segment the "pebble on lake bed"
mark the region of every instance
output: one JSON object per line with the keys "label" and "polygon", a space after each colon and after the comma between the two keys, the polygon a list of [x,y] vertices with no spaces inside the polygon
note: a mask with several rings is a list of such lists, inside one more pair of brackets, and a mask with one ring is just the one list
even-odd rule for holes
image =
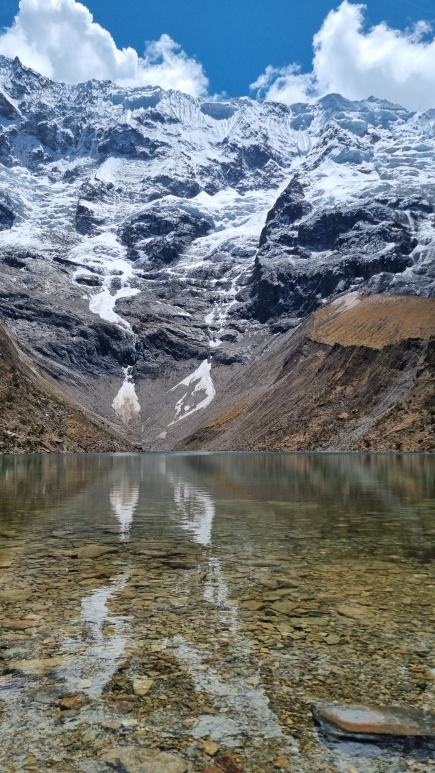
{"label": "pebble on lake bed", "polygon": [[218,768],[226,773],[244,773],[244,769],[242,765],[230,754],[225,754],[225,755],[218,757],[215,761]]}
{"label": "pebble on lake bed", "polygon": [[135,694],[140,697],[147,694],[151,688],[153,684],[153,680],[148,678],[136,677],[133,681],[133,690]]}
{"label": "pebble on lake bed", "polygon": [[367,610],[354,606],[342,605],[337,607],[337,611],[341,616],[349,618],[355,620],[363,620],[366,618]]}
{"label": "pebble on lake bed", "polygon": [[15,670],[30,676],[40,676],[52,672],[61,665],[67,661],[67,658],[60,656],[56,656],[51,658],[39,658],[16,661],[10,661],[8,665],[10,670]]}
{"label": "pebble on lake bed", "polygon": [[0,568],[8,568],[12,565],[13,561],[13,556],[10,552],[2,551],[0,553]]}
{"label": "pebble on lake bed", "polygon": [[215,756],[220,749],[220,746],[212,740],[210,739],[206,739],[208,740],[202,740],[201,743],[203,747],[205,752],[210,756]]}
{"label": "pebble on lake bed", "polygon": [[30,598],[32,594],[32,590],[30,588],[6,589],[0,589],[0,602],[6,603],[10,603],[25,602]]}
{"label": "pebble on lake bed", "polygon": [[79,709],[86,705],[89,701],[89,698],[85,694],[81,693],[76,694],[63,696],[59,701],[59,706],[61,710],[68,710]]}
{"label": "pebble on lake bed", "polygon": [[109,545],[101,546],[93,544],[88,544],[76,550],[75,553],[79,559],[91,559],[98,558],[104,555],[117,552],[117,549],[114,547]]}
{"label": "pebble on lake bed", "polygon": [[338,635],[334,634],[329,634],[325,640],[328,645],[332,646],[336,645],[340,643],[340,638]]}

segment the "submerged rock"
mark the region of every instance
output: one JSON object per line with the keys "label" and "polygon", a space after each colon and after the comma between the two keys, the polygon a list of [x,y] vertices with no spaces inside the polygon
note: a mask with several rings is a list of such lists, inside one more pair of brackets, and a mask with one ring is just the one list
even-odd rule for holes
{"label": "submerged rock", "polygon": [[165,752],[161,752],[157,750],[138,748],[131,746],[108,751],[103,758],[104,762],[112,768],[118,771],[121,770],[127,773],[166,773],[185,773],[187,770],[187,764],[179,757]]}
{"label": "submerged rock", "polygon": [[340,615],[351,619],[358,620],[364,620],[366,617],[366,610],[362,609],[359,607],[347,605],[342,605],[337,607],[337,611]]}
{"label": "submerged rock", "polygon": [[18,631],[24,631],[35,626],[35,620],[23,620],[3,619],[0,623],[0,627],[1,627],[7,630]]}
{"label": "submerged rock", "polygon": [[216,765],[219,767],[217,768],[222,770],[226,773],[244,773],[244,769],[240,763],[230,754],[225,755],[221,756],[216,759]]}
{"label": "submerged rock", "polygon": [[211,757],[215,756],[220,749],[220,746],[211,739],[201,740],[201,742],[205,752]]}
{"label": "submerged rock", "polygon": [[75,693],[77,694],[67,695],[63,696],[59,701],[59,706],[61,710],[65,711],[79,709],[86,705],[89,701],[88,696],[83,693]]}
{"label": "submerged rock", "polygon": [[8,663],[9,669],[13,671],[15,670],[23,673],[29,676],[39,676],[47,674],[56,670],[60,666],[67,662],[67,659],[62,656],[55,656],[50,658],[39,658],[15,661],[11,661]]}
{"label": "submerged rock", "polygon": [[136,696],[143,696],[149,692],[153,684],[153,679],[138,677],[133,680],[133,690]]}
{"label": "submerged rock", "polygon": [[24,686],[25,682],[24,679],[4,677],[0,677],[0,691],[5,690],[18,689]]}
{"label": "submerged rock", "polygon": [[7,603],[25,602],[31,597],[32,593],[32,589],[30,588],[26,589],[22,588],[14,589],[7,588],[0,590],[0,602]]}
{"label": "submerged rock", "polygon": [[4,551],[0,552],[0,568],[8,568],[12,565],[13,561],[13,555],[9,552]]}
{"label": "submerged rock", "polygon": [[404,707],[373,706],[318,703],[313,708],[313,715],[323,728],[327,732],[338,737],[357,736],[362,737],[383,736],[410,737],[408,736],[435,737],[435,714],[420,710]]}
{"label": "submerged rock", "polygon": [[117,552],[116,548],[109,545],[102,546],[91,544],[82,547],[78,549],[75,553],[79,559],[89,559],[98,558],[103,555],[111,553]]}

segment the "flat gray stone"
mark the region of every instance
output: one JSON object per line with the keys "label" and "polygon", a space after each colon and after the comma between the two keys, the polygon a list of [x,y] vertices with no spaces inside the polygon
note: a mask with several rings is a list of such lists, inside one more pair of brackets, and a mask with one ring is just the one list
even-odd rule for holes
{"label": "flat gray stone", "polygon": [[373,706],[319,703],[313,707],[313,714],[327,732],[339,736],[406,736],[435,737],[435,714],[420,710],[403,707]]}
{"label": "flat gray stone", "polygon": [[287,600],[280,600],[271,604],[271,608],[279,613],[284,614],[290,616],[301,603]]}
{"label": "flat gray stone", "polygon": [[81,559],[90,559],[97,558],[104,555],[117,552],[117,549],[111,546],[101,546],[93,544],[88,544],[78,549],[74,552],[77,557]]}
{"label": "flat gray stone", "polygon": [[32,594],[32,588],[24,589],[18,588],[20,589],[4,589],[0,590],[0,602],[7,603],[25,602],[30,598]]}
{"label": "flat gray stone", "polygon": [[117,771],[121,770],[125,773],[185,773],[187,770],[187,764],[178,756],[157,750],[137,748],[139,747],[128,746],[108,751],[103,757],[103,761],[108,765]]}

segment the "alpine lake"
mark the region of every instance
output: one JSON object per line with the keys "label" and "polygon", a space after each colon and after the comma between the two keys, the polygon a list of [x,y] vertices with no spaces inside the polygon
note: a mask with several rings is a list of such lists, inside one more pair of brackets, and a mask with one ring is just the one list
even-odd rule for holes
{"label": "alpine lake", "polygon": [[435,455],[181,453],[177,454],[59,455],[0,456],[0,773],[55,771],[62,773],[274,773],[395,773],[435,771],[435,738],[333,737],[313,717],[313,707],[322,702],[435,710]]}

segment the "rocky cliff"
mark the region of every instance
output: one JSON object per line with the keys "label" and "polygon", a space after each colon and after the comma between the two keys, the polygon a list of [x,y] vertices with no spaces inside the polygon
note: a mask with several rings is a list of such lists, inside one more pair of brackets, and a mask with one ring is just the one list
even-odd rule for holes
{"label": "rocky cliff", "polygon": [[309,315],[347,293],[433,297],[435,288],[433,162],[435,155],[435,110],[416,114],[376,98],[354,103],[333,94],[312,104],[287,106],[244,99],[210,102],[155,88],[124,89],[108,82],[93,81],[76,86],[54,83],[23,67],[19,61],[0,57],[0,315],[33,362],[78,406],[114,426],[121,435],[148,449],[173,449],[217,416],[217,406],[233,394],[233,385],[248,378],[261,379],[268,352],[280,348]]}

